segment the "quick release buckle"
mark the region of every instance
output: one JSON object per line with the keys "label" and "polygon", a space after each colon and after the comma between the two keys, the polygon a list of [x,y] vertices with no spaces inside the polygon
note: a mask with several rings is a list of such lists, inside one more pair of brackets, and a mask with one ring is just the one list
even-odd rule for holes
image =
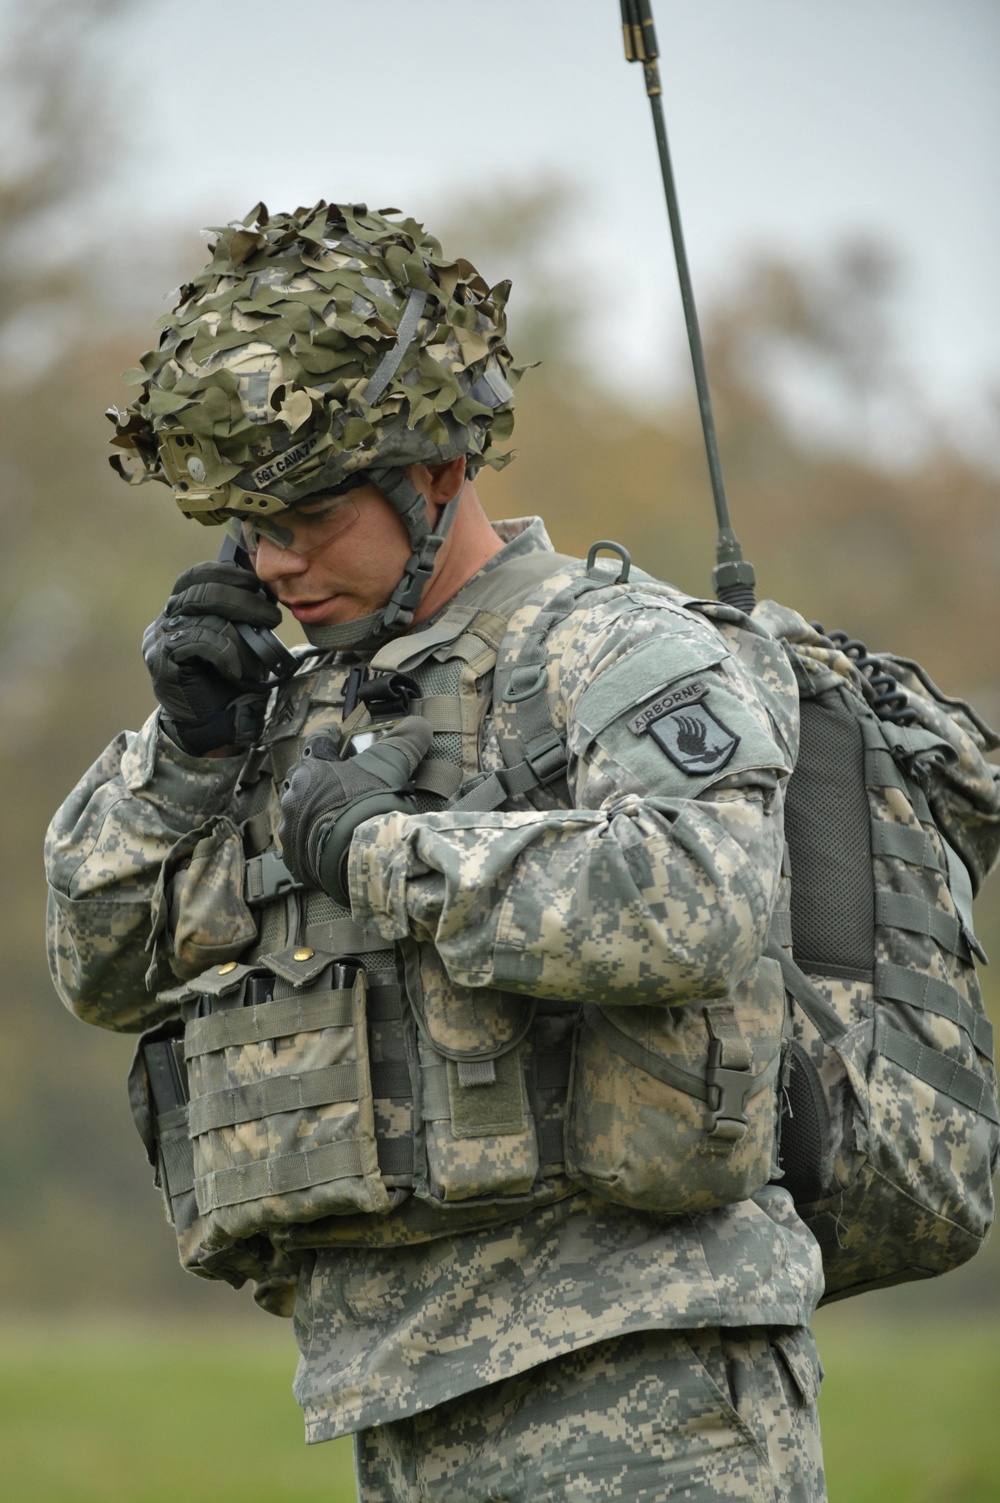
{"label": "quick release buckle", "polygon": [[542,741],[525,749],[525,760],[536,778],[539,786],[544,787],[555,781],[565,773],[568,764],[564,742],[559,733],[553,732]]}
{"label": "quick release buckle", "polygon": [[247,860],[245,871],[244,896],[249,906],[261,905],[289,892],[299,890],[303,885],[295,879],[277,852],[269,851]]}
{"label": "quick release buckle", "polygon": [[740,1068],[726,1067],[722,1062],[723,1043],[719,1038],[712,1038],[709,1043],[706,1075],[708,1118],[706,1130],[710,1135],[715,1131],[720,1119],[738,1124],[744,1128],[748,1126],[746,1106],[754,1084],[754,1078],[750,1067]]}

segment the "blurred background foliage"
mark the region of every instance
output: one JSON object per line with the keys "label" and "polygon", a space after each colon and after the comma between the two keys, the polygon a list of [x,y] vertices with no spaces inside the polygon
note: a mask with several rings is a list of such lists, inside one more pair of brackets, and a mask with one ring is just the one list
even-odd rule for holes
{"label": "blurred background foliage", "polygon": [[[115,127],[100,111],[99,43],[123,0],[42,0],[0,40],[0,299],[0,785],[5,789],[0,917],[0,1313],[24,1315],[110,1310],[219,1315],[248,1303],[182,1275],[129,1117],[123,1086],[133,1042],[81,1026],[61,1008],[49,984],[43,945],[42,835],[52,811],[121,725],[138,727],[152,706],[138,645],[181,568],[215,552],[217,537],[181,520],[163,487],[128,490],[107,467],[104,408],[125,396],[117,377],[151,341],[162,293],[203,260],[190,225],[145,241],[75,243],[69,230],[100,178],[102,156]],[[916,657],[949,692],[971,696],[989,719],[1000,720],[1000,472],[956,442],[901,367],[893,332],[896,295],[905,272],[889,247],[858,238],[807,264],[768,254],[735,269],[728,291],[701,313],[731,507],[745,553],[756,563],[761,591],[880,647]],[[587,212],[566,183],[517,183],[424,209],[429,225],[494,278],[513,277],[511,342],[519,359],[540,362],[519,388],[515,463],[480,486],[491,516],[544,513],[557,548],[580,553],[597,537],[618,537],[643,567],[699,595],[707,591],[714,549],[710,497],[694,401],[679,374],[671,397],[642,401],[607,386],[579,336],[598,298],[628,297],[627,272],[553,264],[547,249],[555,216]],[[997,1257],[991,1252],[937,1286],[867,1297],[870,1311],[997,1307]],[[986,948],[1000,953],[1000,880],[980,900],[980,928]],[[995,1021],[1000,1022],[1000,988],[984,973]],[[664,365],[683,371],[682,352],[664,350]]]}

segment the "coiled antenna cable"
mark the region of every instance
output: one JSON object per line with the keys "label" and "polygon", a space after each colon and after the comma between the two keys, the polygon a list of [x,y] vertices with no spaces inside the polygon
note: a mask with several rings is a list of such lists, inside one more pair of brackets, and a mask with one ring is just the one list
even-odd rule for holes
{"label": "coiled antenna cable", "polygon": [[813,629],[830,641],[852,660],[873,689],[872,708],[881,719],[903,726],[912,725],[917,718],[909,707],[906,694],[881,658],[870,653],[864,643],[842,631],[826,632],[819,622],[811,622]]}

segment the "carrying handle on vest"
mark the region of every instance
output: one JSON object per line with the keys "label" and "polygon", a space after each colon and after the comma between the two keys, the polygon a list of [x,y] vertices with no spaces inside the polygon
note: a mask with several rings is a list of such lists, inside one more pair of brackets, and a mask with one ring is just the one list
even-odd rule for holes
{"label": "carrying handle on vest", "polygon": [[615,553],[621,560],[622,566],[615,584],[623,584],[628,581],[631,569],[631,558],[629,552],[623,545],[611,540],[601,540],[594,543],[590,548],[587,555],[586,566],[587,574],[593,577],[597,577],[595,567],[597,554],[601,550],[605,550]]}

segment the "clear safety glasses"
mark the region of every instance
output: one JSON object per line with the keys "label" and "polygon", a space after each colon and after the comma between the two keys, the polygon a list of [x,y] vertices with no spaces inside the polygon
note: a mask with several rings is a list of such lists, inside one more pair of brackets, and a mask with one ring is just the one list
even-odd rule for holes
{"label": "clear safety glasses", "polygon": [[358,515],[357,502],[348,494],[329,494],[319,499],[268,517],[232,518],[228,525],[231,533],[252,559],[257,555],[262,539],[283,552],[305,557],[324,547],[348,528]]}

